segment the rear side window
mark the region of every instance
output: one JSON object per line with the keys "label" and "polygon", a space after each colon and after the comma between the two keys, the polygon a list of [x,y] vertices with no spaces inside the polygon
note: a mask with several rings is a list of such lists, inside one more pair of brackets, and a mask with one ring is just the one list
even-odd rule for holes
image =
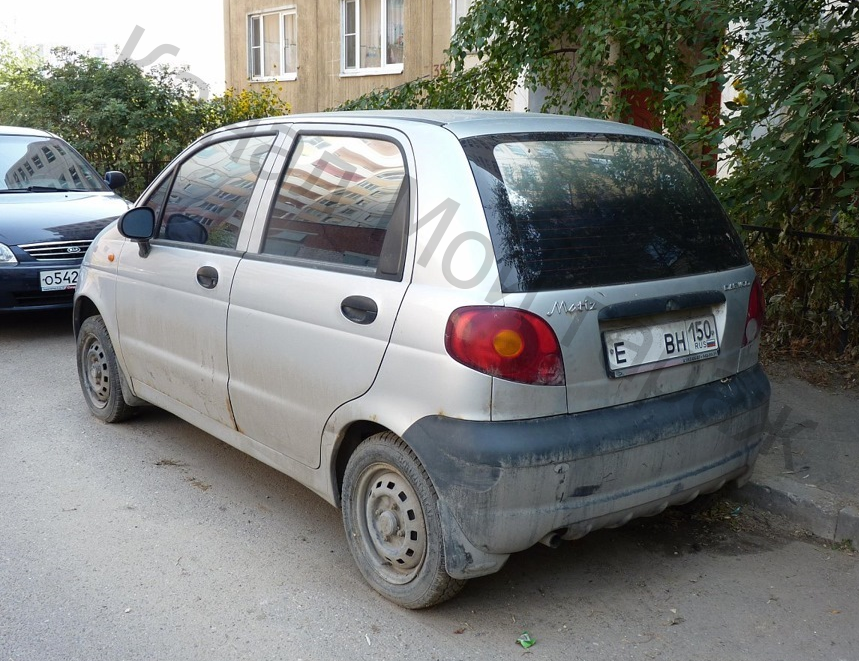
{"label": "rear side window", "polygon": [[396,144],[387,140],[366,137],[305,135],[299,138],[283,178],[271,212],[262,250],[264,254],[293,258],[312,266],[326,268],[351,267],[384,277],[400,277],[408,208],[408,182],[402,153]]}
{"label": "rear side window", "polygon": [[478,186],[495,251],[503,292],[541,291],[637,282],[711,272],[746,265],[747,259],[740,240],[710,188],[676,147],[662,140],[600,135],[556,134],[521,134],[470,138],[462,141]]}

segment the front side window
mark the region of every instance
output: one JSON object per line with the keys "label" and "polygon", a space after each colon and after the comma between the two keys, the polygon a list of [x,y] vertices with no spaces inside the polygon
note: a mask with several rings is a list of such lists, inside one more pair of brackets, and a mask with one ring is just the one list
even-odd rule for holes
{"label": "front side window", "polygon": [[297,17],[295,9],[248,15],[248,77],[255,80],[276,79],[295,79],[297,75],[298,57]]}
{"label": "front side window", "polygon": [[345,136],[302,136],[298,141],[282,181],[272,209],[262,250],[263,254],[292,258],[316,267],[354,268],[384,277],[398,274],[408,211],[408,184],[402,152],[395,143],[382,139]]}
{"label": "front side window", "polygon": [[169,195],[164,201],[167,182],[152,194],[146,204],[157,211],[164,206],[158,237],[169,240],[232,249],[236,247],[239,234],[254,184],[274,140],[274,136],[254,136],[219,142],[208,146],[197,152],[181,165],[172,183]]}
{"label": "front side window", "polygon": [[344,73],[361,72],[402,72],[404,41],[404,0],[342,0],[342,68]]}

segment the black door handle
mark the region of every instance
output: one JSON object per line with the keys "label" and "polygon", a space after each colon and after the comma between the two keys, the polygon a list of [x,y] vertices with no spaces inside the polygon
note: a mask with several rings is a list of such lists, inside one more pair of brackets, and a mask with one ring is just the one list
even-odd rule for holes
{"label": "black door handle", "polygon": [[216,287],[219,275],[217,270],[213,267],[209,266],[204,266],[199,268],[196,275],[198,283],[203,287],[207,289],[212,289]]}
{"label": "black door handle", "polygon": [[341,302],[341,311],[346,318],[355,323],[364,325],[372,323],[376,319],[378,312],[377,304],[372,299],[362,296],[349,296]]}

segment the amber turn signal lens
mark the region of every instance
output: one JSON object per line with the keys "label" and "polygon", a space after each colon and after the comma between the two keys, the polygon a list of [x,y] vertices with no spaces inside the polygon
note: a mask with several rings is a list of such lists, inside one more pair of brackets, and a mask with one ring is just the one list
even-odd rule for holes
{"label": "amber turn signal lens", "polygon": [[498,354],[506,358],[514,358],[520,355],[524,349],[524,343],[522,338],[516,331],[509,330],[503,330],[496,335],[493,340],[493,346]]}

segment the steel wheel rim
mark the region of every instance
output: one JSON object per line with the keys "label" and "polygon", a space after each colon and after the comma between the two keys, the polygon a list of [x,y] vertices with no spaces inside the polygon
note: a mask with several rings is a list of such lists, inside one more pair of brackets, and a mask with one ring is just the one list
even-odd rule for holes
{"label": "steel wheel rim", "polygon": [[412,580],[420,571],[426,556],[427,543],[426,520],[418,495],[410,483],[397,469],[387,464],[374,464],[364,472],[359,482],[356,509],[360,523],[361,541],[370,560],[386,581],[395,584],[405,584]]}
{"label": "steel wheel rim", "polygon": [[97,408],[105,408],[108,404],[110,395],[109,368],[105,352],[97,338],[89,335],[82,350],[82,374],[92,402]]}

